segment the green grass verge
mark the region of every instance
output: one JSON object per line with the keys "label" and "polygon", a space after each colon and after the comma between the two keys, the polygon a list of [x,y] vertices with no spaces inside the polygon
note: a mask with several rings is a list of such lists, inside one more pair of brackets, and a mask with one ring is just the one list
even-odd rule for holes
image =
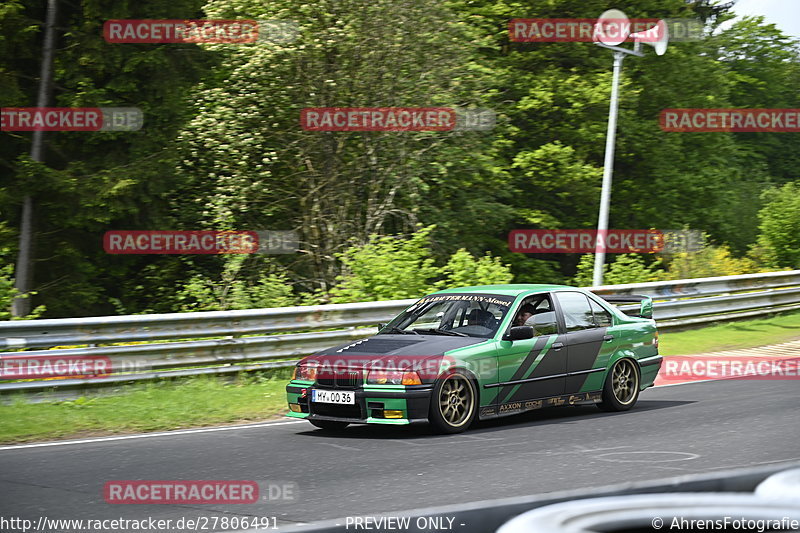
{"label": "green grass verge", "polygon": [[731,322],[695,329],[677,332],[665,332],[660,334],[659,341],[659,351],[663,356],[693,354],[761,346],[800,339],[800,312],[792,312],[761,319]]}
{"label": "green grass verge", "polygon": [[0,443],[15,443],[31,441],[168,430],[211,425],[253,422],[281,416],[286,409],[285,386],[289,379],[254,377],[241,378],[233,384],[211,376],[173,381],[166,381],[134,387],[130,392],[107,396],[81,397],[73,401],[27,403],[21,398],[8,405],[0,405]]}
{"label": "green grass verge", "polygon": [[[132,386],[129,391],[113,396],[99,396],[68,401],[29,404],[21,398],[11,405],[0,405],[0,443],[19,443],[32,441],[169,430],[193,427],[260,421],[281,416],[286,410],[285,387],[289,377],[268,378],[263,375],[251,375],[232,382],[213,377],[202,377]],[[665,356],[708,352],[773,344],[800,338],[800,311],[763,319],[734,322],[686,331],[660,334],[660,353]]]}

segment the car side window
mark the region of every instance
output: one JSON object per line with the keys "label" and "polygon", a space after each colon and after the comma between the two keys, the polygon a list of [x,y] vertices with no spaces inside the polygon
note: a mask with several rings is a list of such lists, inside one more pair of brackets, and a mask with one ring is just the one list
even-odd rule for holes
{"label": "car side window", "polygon": [[556,294],[563,313],[566,328],[567,332],[593,328],[595,327],[594,316],[587,297],[583,294],[576,292],[558,292]]}
{"label": "car side window", "polygon": [[544,294],[539,294],[527,298],[523,300],[515,311],[513,320],[509,327],[526,325],[534,327],[534,336],[556,334],[558,329],[555,313],[548,295]]}
{"label": "car side window", "polygon": [[611,314],[595,301],[589,299],[591,307],[593,312],[594,318],[594,324],[598,327],[610,327],[612,324],[612,319]]}
{"label": "car side window", "polygon": [[534,336],[557,334],[558,330],[556,315],[555,311],[549,311],[549,304],[546,309],[531,316],[525,323],[525,325],[534,327]]}
{"label": "car side window", "polygon": [[537,301],[531,302],[534,306],[536,314],[545,312],[552,311],[551,303],[548,297],[544,296],[545,297],[540,297]]}

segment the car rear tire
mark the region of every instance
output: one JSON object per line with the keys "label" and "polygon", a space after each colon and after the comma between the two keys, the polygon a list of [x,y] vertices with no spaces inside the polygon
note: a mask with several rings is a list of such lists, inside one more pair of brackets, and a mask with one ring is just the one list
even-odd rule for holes
{"label": "car rear tire", "polygon": [[602,393],[602,401],[597,404],[600,409],[606,411],[611,412],[626,411],[632,408],[638,400],[640,380],[638,366],[632,359],[624,358],[616,362],[608,373]]}
{"label": "car rear tire", "polygon": [[438,433],[451,434],[463,432],[470,426],[476,417],[478,396],[476,387],[473,380],[460,370],[453,370],[437,379],[432,393],[429,411],[429,421],[433,430]]}
{"label": "car rear tire", "polygon": [[345,429],[350,423],[344,422],[324,420],[308,420],[311,424],[318,428],[326,430],[336,431]]}

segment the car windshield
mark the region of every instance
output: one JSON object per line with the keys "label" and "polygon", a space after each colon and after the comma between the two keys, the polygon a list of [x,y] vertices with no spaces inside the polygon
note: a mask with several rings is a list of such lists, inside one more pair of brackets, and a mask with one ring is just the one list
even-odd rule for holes
{"label": "car windshield", "polygon": [[408,308],[381,330],[380,334],[430,334],[489,338],[494,335],[513,302],[513,297],[487,294],[445,294],[427,296]]}

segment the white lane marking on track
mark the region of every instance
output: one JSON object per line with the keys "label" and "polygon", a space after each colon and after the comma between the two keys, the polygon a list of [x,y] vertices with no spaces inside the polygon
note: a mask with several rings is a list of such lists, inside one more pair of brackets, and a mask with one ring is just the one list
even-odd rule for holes
{"label": "white lane marking on track", "polygon": [[622,449],[626,448],[630,448],[633,446],[620,446],[601,448],[590,449],[580,445],[573,445],[578,451],[586,453],[591,452],[606,451]]}
{"label": "white lane marking on track", "polygon": [[300,423],[305,422],[302,420],[291,420],[287,421],[268,422],[257,424],[203,428],[162,432],[106,437],[100,437],[89,439],[72,440],[37,443],[4,446],[0,446],[0,451],[5,450],[26,449],[31,448],[93,443],[101,442],[147,438],[190,434],[249,429]]}
{"label": "white lane marking on track", "polygon": [[791,458],[757,462],[745,464],[739,464],[731,466],[727,465],[712,467],[707,468],[706,470],[711,471],[711,470],[728,469],[751,467],[762,465],[782,463],[786,462],[787,463],[793,462],[800,461],[800,457],[793,457]]}
{"label": "white lane marking on track", "polygon": [[503,440],[505,439],[499,438],[487,437],[483,437],[471,435],[460,435],[461,437],[470,439],[474,440],[485,441],[492,441]]}
{"label": "white lane marking on track", "polygon": [[[596,459],[609,462],[642,463],[664,463],[686,461],[697,459],[702,455],[686,452],[664,451],[627,451],[625,452],[612,452],[599,455],[594,457]],[[630,457],[635,454],[643,454],[647,456],[642,459],[634,459]]]}
{"label": "white lane marking on track", "polygon": [[423,446],[427,444],[418,443],[399,439],[398,439],[387,439],[387,442],[395,442],[413,446]]}
{"label": "white lane marking on track", "polygon": [[709,379],[705,380],[699,380],[687,381],[676,383],[665,384],[655,385],[651,388],[660,388],[681,385],[697,383],[702,383],[716,381],[725,381],[720,379]]}
{"label": "white lane marking on track", "polygon": [[[616,450],[630,448],[633,446],[620,446],[604,448],[591,449],[578,445],[572,445],[576,450],[567,450],[557,451],[547,450],[524,452],[521,454],[530,455],[542,455],[546,456],[565,455],[587,453],[592,453],[601,451]],[[630,453],[628,452],[612,452],[615,453]],[[637,452],[629,452],[632,453],[639,453]]]}
{"label": "white lane marking on track", "polygon": [[320,444],[334,447],[339,449],[351,451],[362,451],[358,448],[330,443],[320,443]]}

